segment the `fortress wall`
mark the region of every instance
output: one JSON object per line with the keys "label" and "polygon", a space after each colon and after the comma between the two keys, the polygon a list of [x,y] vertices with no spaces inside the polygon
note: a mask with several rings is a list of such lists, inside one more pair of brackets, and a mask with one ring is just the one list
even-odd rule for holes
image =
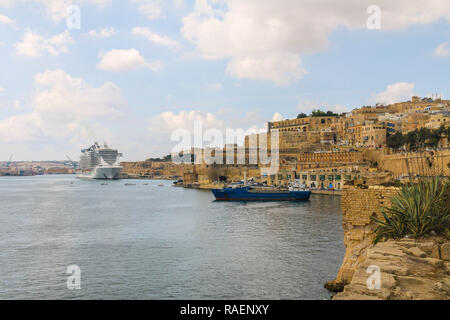
{"label": "fortress wall", "polygon": [[389,206],[391,197],[395,195],[399,188],[392,187],[371,186],[367,189],[364,189],[351,186],[344,186],[341,199],[343,230],[344,228],[344,242],[346,250],[342,264],[338,272],[335,283],[346,284],[350,282],[356,269],[359,264],[365,257],[366,248],[373,243],[374,235],[375,223],[371,220],[371,216],[382,217],[381,211],[383,206]]}

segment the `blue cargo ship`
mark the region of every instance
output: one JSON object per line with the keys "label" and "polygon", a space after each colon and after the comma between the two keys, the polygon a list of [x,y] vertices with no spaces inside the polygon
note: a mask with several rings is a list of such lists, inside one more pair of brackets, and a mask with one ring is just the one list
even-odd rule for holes
{"label": "blue cargo ship", "polygon": [[216,200],[241,201],[288,201],[309,200],[311,194],[311,190],[301,190],[297,188],[289,188],[289,190],[283,190],[272,188],[261,188],[249,186],[243,186],[239,187],[226,187],[222,189],[213,189],[212,191],[216,199]]}

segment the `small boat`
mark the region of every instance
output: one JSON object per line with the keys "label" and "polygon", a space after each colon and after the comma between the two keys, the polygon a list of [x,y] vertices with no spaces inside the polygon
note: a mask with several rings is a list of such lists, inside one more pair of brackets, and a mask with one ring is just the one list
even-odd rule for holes
{"label": "small boat", "polygon": [[104,182],[102,183],[100,184],[102,185],[106,185],[108,184]]}
{"label": "small boat", "polygon": [[147,184],[149,183],[144,183],[145,186],[149,185]]}
{"label": "small boat", "polygon": [[161,184],[158,184],[159,187],[163,187],[165,185]]}
{"label": "small boat", "polygon": [[134,186],[137,184],[125,183],[125,186]]}
{"label": "small boat", "polygon": [[259,187],[243,185],[234,185],[234,186],[211,190],[217,200],[226,201],[290,201],[309,200],[311,194],[310,190],[300,186],[292,185],[287,189],[283,189],[270,187]]}
{"label": "small boat", "polygon": [[183,181],[182,179],[178,179],[178,180],[173,182],[172,186],[177,187],[182,187],[184,186]]}

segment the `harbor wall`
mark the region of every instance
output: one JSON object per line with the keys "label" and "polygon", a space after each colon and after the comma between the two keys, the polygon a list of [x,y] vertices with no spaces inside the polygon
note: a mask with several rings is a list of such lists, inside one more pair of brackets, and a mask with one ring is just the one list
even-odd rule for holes
{"label": "harbor wall", "polygon": [[378,162],[379,166],[378,167],[379,171],[387,171],[392,172],[394,176],[406,175],[411,174],[427,175],[427,172],[433,175],[439,175],[450,176],[450,149],[424,152],[416,153],[400,153],[385,155],[379,158]]}
{"label": "harbor wall", "polygon": [[389,206],[391,197],[398,192],[398,188],[394,187],[370,186],[366,189],[347,185],[343,187],[341,198],[342,219],[344,234],[344,242],[346,249],[343,261],[335,280],[327,284],[332,287],[342,287],[350,282],[356,269],[359,264],[365,257],[366,248],[372,244],[374,237],[375,223],[371,220],[371,216],[382,217],[381,211],[383,206]]}

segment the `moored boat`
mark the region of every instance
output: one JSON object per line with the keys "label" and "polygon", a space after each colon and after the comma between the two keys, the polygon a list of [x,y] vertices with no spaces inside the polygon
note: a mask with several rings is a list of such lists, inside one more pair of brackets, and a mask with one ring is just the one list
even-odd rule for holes
{"label": "moored boat", "polygon": [[262,187],[262,188],[251,186],[234,186],[232,187],[227,187],[220,189],[211,189],[216,199],[216,200],[227,201],[288,201],[309,200],[312,191],[306,189],[295,187],[290,187],[286,190],[268,187]]}
{"label": "moored boat", "polygon": [[123,167],[118,163],[118,159],[123,155],[115,149],[111,149],[105,144],[101,147],[96,141],[91,147],[81,150],[82,153],[80,157],[80,168],[77,170],[78,178],[91,179],[120,179],[120,175]]}

